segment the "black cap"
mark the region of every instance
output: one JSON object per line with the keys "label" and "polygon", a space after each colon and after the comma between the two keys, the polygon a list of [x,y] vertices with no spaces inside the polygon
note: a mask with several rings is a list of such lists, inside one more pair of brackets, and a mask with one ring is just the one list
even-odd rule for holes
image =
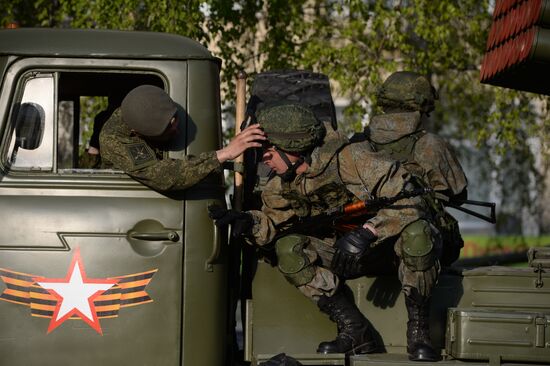
{"label": "black cap", "polygon": [[177,110],[176,104],[165,91],[158,87],[151,85],[142,85],[135,88],[128,93],[122,102],[121,107],[122,119],[129,127],[141,135],[153,137],[161,135],[167,128],[171,119],[175,114]]}

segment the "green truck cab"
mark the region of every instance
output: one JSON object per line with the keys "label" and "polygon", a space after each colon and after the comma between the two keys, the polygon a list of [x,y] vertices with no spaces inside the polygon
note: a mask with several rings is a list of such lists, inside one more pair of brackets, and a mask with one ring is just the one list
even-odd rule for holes
{"label": "green truck cab", "polygon": [[221,148],[221,137],[219,81],[220,62],[198,43],[180,36],[156,33],[41,29],[11,29],[0,31],[0,123],[1,147],[0,170],[0,222],[4,223],[0,235],[1,300],[0,305],[0,365],[7,365],[224,365],[227,284],[223,235],[217,230],[207,214],[207,206],[212,203],[225,204],[223,176],[215,176],[185,192],[174,192],[169,198],[131,179],[121,171],[80,169],[78,165],[81,96],[106,96],[115,91],[123,94],[140,84],[153,84],[165,89],[186,114],[178,142],[169,153],[173,158]]}

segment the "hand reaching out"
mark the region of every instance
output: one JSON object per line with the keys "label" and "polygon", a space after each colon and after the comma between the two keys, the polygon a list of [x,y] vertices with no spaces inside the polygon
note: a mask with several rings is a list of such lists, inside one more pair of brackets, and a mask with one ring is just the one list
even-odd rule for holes
{"label": "hand reaching out", "polygon": [[248,127],[235,136],[230,142],[229,144],[220,150],[216,151],[217,157],[220,163],[234,159],[243,153],[248,148],[260,147],[262,146],[261,142],[266,140],[265,134],[257,123]]}

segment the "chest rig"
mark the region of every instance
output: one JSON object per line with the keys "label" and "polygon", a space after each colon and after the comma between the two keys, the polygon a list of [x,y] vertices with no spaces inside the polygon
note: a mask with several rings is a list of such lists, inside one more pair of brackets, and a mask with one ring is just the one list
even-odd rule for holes
{"label": "chest rig", "polygon": [[309,178],[303,175],[299,176],[292,182],[283,182],[282,187],[282,197],[289,201],[297,216],[302,217],[314,216],[322,213],[332,208],[338,207],[347,203],[352,202],[355,197],[346,187],[340,176],[338,167],[339,165],[337,157],[335,155],[324,170],[318,175]]}
{"label": "chest rig", "polygon": [[413,153],[416,142],[427,133],[425,130],[421,130],[388,143],[376,143],[371,140],[371,145],[375,151],[382,152],[393,159],[401,162],[406,169],[413,174],[421,177],[424,173],[421,167],[413,158]]}

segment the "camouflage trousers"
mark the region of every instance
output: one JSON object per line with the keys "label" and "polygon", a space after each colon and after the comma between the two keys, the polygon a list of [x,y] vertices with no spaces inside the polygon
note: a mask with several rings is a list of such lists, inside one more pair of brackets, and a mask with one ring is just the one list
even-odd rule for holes
{"label": "camouflage trousers", "polygon": [[[408,255],[403,251],[403,241],[400,237],[383,243],[373,249],[362,263],[363,270],[361,275],[369,276],[398,274],[404,292],[407,296],[414,291],[424,297],[429,297],[433,288],[437,281],[440,269],[439,262],[435,257],[432,264],[420,270],[407,265],[407,260],[402,259]],[[335,240],[331,238],[321,239],[310,236],[306,236],[305,246],[301,249],[307,268],[309,281],[302,283],[298,283],[289,277],[287,273],[279,268],[288,281],[297,287],[299,291],[315,302],[322,296],[332,296],[339,287],[341,280],[336,274],[331,271],[330,264],[335,251],[334,246]],[[436,255],[434,250],[432,256]]]}

